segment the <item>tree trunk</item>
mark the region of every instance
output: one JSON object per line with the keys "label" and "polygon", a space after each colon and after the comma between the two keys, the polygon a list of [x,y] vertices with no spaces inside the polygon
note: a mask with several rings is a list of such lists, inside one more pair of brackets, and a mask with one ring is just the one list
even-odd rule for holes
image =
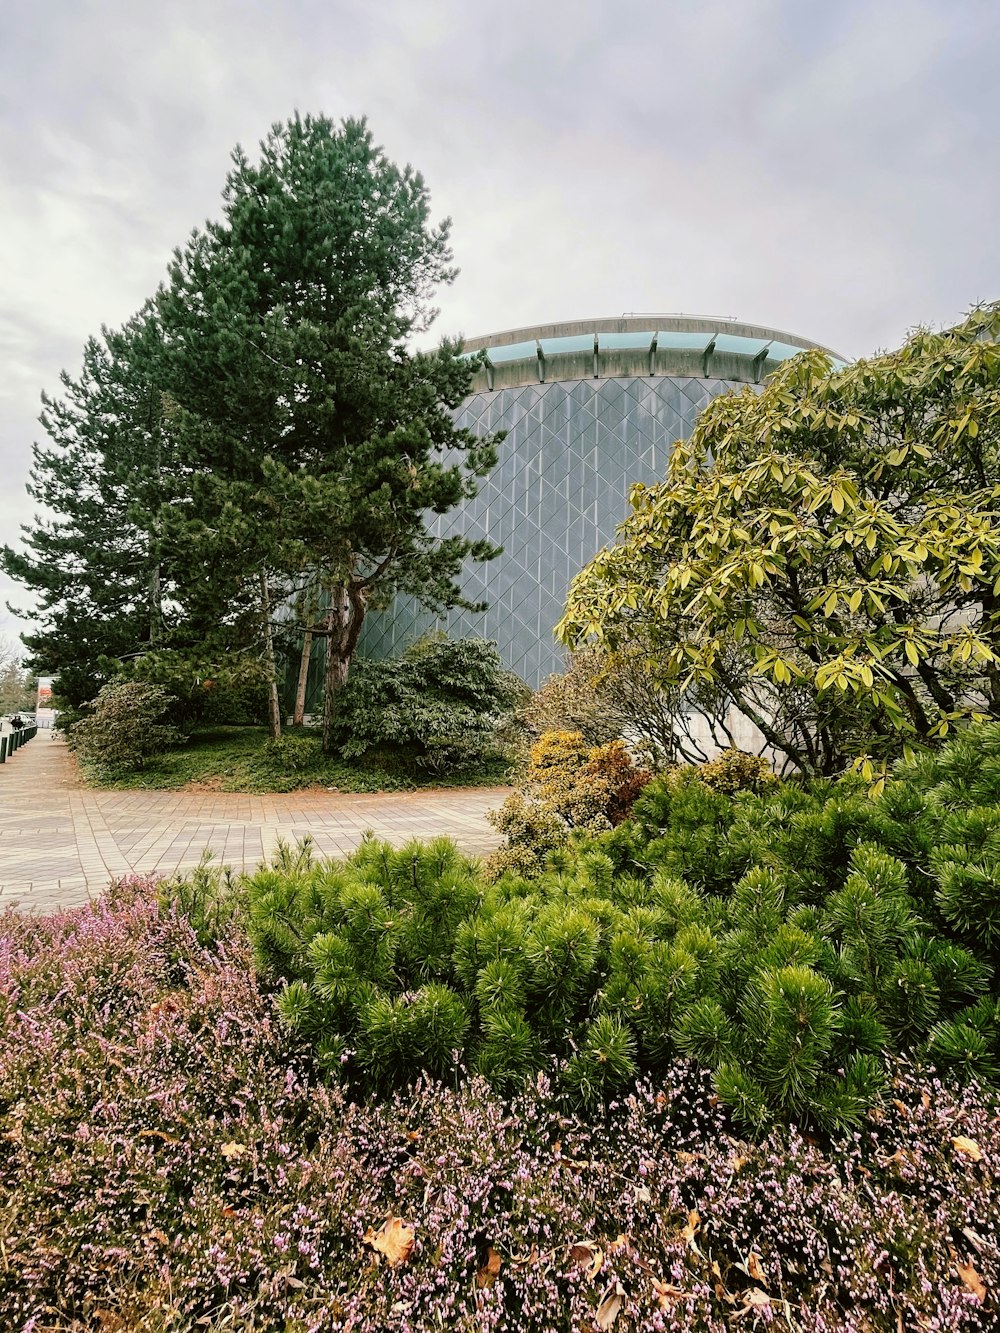
{"label": "tree trunk", "polygon": [[154,646],[161,638],[163,619],[162,614],[161,569],[158,562],[154,562],[151,568],[149,582],[149,643]]}
{"label": "tree trunk", "polygon": [[307,630],[304,634],[293,714],[293,726],[303,726],[305,711],[306,692],[313,639],[312,631]]}
{"label": "tree trunk", "polygon": [[365,590],[351,585],[340,585],[331,589],[327,621],[323,700],[323,754],[331,754],[334,750],[333,730],[339,694],[346,683],[352,658],[360,633],[366,611]]}
{"label": "tree trunk", "polygon": [[276,664],[273,635],[271,626],[269,597],[266,572],[261,571],[259,577],[262,623],[264,636],[266,680],[268,685],[270,737],[275,740],[280,739],[282,733],[280,701],[278,692]]}

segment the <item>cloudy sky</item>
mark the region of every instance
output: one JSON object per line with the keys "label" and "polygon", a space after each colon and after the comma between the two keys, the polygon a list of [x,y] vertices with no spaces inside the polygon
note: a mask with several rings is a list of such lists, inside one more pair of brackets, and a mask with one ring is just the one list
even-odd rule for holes
{"label": "cloudy sky", "polygon": [[[976,301],[1000,298],[1000,147],[995,89],[1000,59],[1000,3],[984,0],[506,0],[488,7],[462,0],[269,0],[5,0],[0,49],[0,540],[14,541],[29,504],[23,494],[41,389],[56,387],[60,368],[76,369],[86,336],[124,321],[155,289],[173,247],[217,208],[229,153],[237,142],[251,149],[271,124],[295,111],[367,116],[386,152],[424,172],[439,216],[451,215],[460,277],[441,297],[437,333],[479,334],[535,322],[636,311],[727,314],[811,337],[851,357],[896,344],[915,323],[945,324]],[[23,626],[0,609],[0,634]],[[0,602],[19,596],[0,580]]]}

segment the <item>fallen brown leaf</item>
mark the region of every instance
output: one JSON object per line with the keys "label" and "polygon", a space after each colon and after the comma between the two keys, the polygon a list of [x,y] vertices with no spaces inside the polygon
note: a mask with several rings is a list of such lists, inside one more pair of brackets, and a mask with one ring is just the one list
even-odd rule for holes
{"label": "fallen brown leaf", "polygon": [[625,1293],[621,1285],[616,1283],[605,1297],[598,1309],[595,1316],[595,1323],[597,1328],[602,1331],[611,1327],[617,1318],[620,1311]]}
{"label": "fallen brown leaf", "polygon": [[415,1239],[415,1229],[390,1215],[377,1232],[370,1228],[362,1239],[374,1250],[384,1256],[390,1266],[396,1266],[407,1261],[412,1251]]}
{"label": "fallen brown leaf", "polygon": [[982,1154],[978,1143],[973,1139],[963,1136],[956,1136],[951,1139],[952,1145],[956,1152],[974,1162],[982,1161]]}
{"label": "fallen brown leaf", "polygon": [[603,1251],[595,1242],[587,1241],[581,1241],[573,1244],[570,1249],[570,1258],[581,1267],[586,1269],[587,1277],[592,1280],[599,1272],[603,1265],[604,1256]]}
{"label": "fallen brown leaf", "polygon": [[759,1288],[753,1288],[744,1295],[744,1310],[757,1309],[762,1309],[769,1306],[771,1302],[771,1298],[766,1292]]}
{"label": "fallen brown leaf", "polygon": [[691,1210],[688,1215],[688,1220],[686,1225],[682,1229],[681,1235],[689,1247],[696,1250],[695,1237],[700,1228],[701,1218],[696,1210]]}
{"label": "fallen brown leaf", "polygon": [[237,1142],[232,1141],[223,1144],[220,1150],[221,1156],[227,1160],[242,1157],[246,1152],[245,1146]]}
{"label": "fallen brown leaf", "polygon": [[477,1273],[477,1286],[481,1288],[493,1286],[500,1273],[502,1265],[501,1257],[491,1246],[488,1251],[487,1261]]}
{"label": "fallen brown leaf", "polygon": [[671,1302],[684,1296],[683,1289],[673,1284],[662,1282],[654,1277],[652,1280],[653,1292],[661,1310],[666,1310]]}
{"label": "fallen brown leaf", "polygon": [[901,1148],[897,1148],[895,1152],[890,1156],[881,1158],[879,1164],[884,1167],[894,1165],[906,1165],[908,1158]]}
{"label": "fallen brown leaf", "polygon": [[713,1287],[714,1292],[718,1300],[732,1306],[736,1304],[737,1297],[730,1293],[721,1280],[717,1279]]}
{"label": "fallen brown leaf", "polygon": [[607,1242],[606,1248],[609,1254],[616,1254],[620,1252],[628,1246],[628,1238],[624,1233],[620,1233],[615,1240]]}
{"label": "fallen brown leaf", "polygon": [[763,1268],[761,1257],[755,1252],[751,1251],[747,1257],[746,1266],[746,1270],[751,1279],[757,1282],[762,1283],[766,1281],[766,1275]]}
{"label": "fallen brown leaf", "polygon": [[968,1290],[973,1293],[980,1302],[985,1302],[987,1297],[987,1289],[983,1280],[972,1263],[964,1263],[956,1259],[955,1264],[956,1270],[961,1280]]}

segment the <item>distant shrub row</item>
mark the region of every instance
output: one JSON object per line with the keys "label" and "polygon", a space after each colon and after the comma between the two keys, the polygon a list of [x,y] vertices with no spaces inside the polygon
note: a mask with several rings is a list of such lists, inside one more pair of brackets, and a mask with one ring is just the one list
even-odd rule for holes
{"label": "distant shrub row", "polygon": [[[339,700],[333,736],[338,756],[348,762],[382,769],[389,774],[445,774],[484,765],[496,758],[511,759],[519,736],[513,717],[529,693],[521,681],[502,666],[495,644],[474,638],[451,641],[441,634],[416,642],[400,658],[384,661],[357,660]],[[86,761],[112,773],[139,769],[153,756],[181,744],[194,726],[263,723],[267,714],[266,691],[257,666],[245,664],[206,672],[178,653],[163,652],[149,655],[130,677],[118,677],[103,687],[84,715],[64,717],[72,744]],[[325,759],[316,736],[285,735],[262,748],[261,769],[300,775],[322,767]]]}

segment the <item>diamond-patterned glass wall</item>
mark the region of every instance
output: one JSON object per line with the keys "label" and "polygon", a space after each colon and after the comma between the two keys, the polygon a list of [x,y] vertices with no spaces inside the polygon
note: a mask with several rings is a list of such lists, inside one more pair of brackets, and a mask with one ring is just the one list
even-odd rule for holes
{"label": "diamond-patterned glass wall", "polygon": [[553,382],[472,394],[457,414],[458,425],[480,433],[507,430],[496,469],[483,481],[477,498],[434,523],[440,536],[458,531],[502,546],[504,553],[486,564],[470,563],[462,581],[468,600],[489,602],[484,614],[457,611],[442,619],[429,615],[409,599],[398,598],[389,610],[368,615],[358,652],[367,657],[397,656],[414,638],[432,628],[443,628],[452,636],[476,635],[496,641],[505,663],[533,687],[562,666],[563,654],[553,637],[553,628],[561,617],[570,581],[601,547],[614,541],[616,527],[627,514],[627,497],[631,484],[661,480],[673,441],[689,436],[698,413],[718,394],[745,386],[721,380],[657,376]]}

